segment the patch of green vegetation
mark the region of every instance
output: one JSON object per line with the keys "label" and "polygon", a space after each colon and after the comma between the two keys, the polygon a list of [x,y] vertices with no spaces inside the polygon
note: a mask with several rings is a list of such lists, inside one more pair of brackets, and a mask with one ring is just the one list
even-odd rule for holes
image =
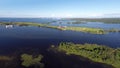
{"label": "patch of green vegetation", "polygon": [[43,57],[42,55],[37,55],[39,56],[35,57],[32,55],[26,54],[22,54],[21,57],[22,62],[23,60],[22,65],[26,67],[35,66],[35,68],[38,66],[41,68],[45,67],[44,66],[43,62],[42,64],[41,61]]}
{"label": "patch of green vegetation", "polygon": [[79,55],[87,58],[93,61],[98,62],[104,63],[112,65],[117,68],[120,68],[120,48],[118,48],[116,49],[101,45],[93,44],[81,44],[67,43],[60,43],[58,47],[50,47],[60,52],[64,52],[68,55],[72,54],[77,55]]}
{"label": "patch of green vegetation", "polygon": [[35,23],[29,22],[9,22],[11,23],[7,22],[0,22],[0,25],[12,25],[25,26],[38,26],[39,27],[46,26],[46,24]]}
{"label": "patch of green vegetation", "polygon": [[67,27],[66,30],[70,30],[77,31],[85,32],[93,34],[105,34],[106,33],[103,29],[97,28],[93,28],[81,27]]}

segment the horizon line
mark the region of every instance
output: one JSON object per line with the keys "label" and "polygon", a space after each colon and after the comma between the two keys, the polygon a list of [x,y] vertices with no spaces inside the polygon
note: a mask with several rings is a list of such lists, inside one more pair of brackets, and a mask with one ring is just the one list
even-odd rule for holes
{"label": "horizon line", "polygon": [[120,17],[0,17],[1,18],[120,18]]}

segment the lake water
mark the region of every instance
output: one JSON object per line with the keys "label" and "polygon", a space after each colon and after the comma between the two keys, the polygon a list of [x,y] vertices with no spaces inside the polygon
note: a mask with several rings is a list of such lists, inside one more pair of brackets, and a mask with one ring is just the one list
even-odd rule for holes
{"label": "lake water", "polygon": [[[43,61],[46,65],[46,67],[44,68],[62,68],[61,65],[67,66],[62,63],[58,61],[61,61],[61,58],[57,58],[56,59],[56,55],[52,55],[46,50],[52,45],[57,45],[61,42],[69,42],[78,43],[82,44],[87,43],[97,44],[104,45],[115,48],[120,47],[120,33],[112,33],[101,35],[92,34],[80,32],[70,31],[63,31],[54,29],[38,27],[28,26],[15,26],[12,28],[6,28],[5,26],[1,25],[0,26],[0,55],[8,54],[12,54],[17,51],[22,51],[27,50],[28,52],[32,52],[27,49],[33,50],[32,49],[37,53],[38,51],[44,55],[45,59],[44,57]],[[120,24],[113,24],[97,23],[90,22],[86,23],[78,24],[67,24],[68,21],[62,21],[62,23],[59,23],[58,19],[42,19],[34,18],[36,19],[14,18],[0,18],[0,21],[9,22],[29,22],[42,23],[46,23],[51,22],[50,25],[54,25],[59,26],[57,25],[70,26],[82,26],[87,27],[102,28],[107,29],[114,28],[118,29],[120,28]],[[77,60],[79,59],[71,58],[63,58],[64,57],[66,57],[63,55],[61,55],[62,57],[64,60],[68,61],[70,59],[75,59],[72,63],[76,65],[76,61],[77,62],[79,67],[86,65],[86,63],[83,63],[82,59],[79,63]],[[71,67],[71,64],[68,64],[68,67]],[[88,64],[87,68],[90,66],[92,65],[90,64]],[[66,63],[70,63],[68,62],[63,62]],[[98,67],[96,66],[95,68],[97,67],[98,68],[99,66]],[[93,65],[94,67],[94,64],[92,64]],[[73,66],[72,68],[74,68]],[[53,22],[54,21],[56,22]],[[57,64],[54,64],[55,63]]]}
{"label": "lake water", "polygon": [[64,26],[75,26],[80,27],[78,26],[87,27],[97,28],[110,29],[114,29],[112,28],[116,29],[120,29],[120,24],[108,24],[101,22],[88,22],[77,24],[72,24],[72,22],[76,22],[76,20],[60,19],[58,18],[0,18],[0,22],[27,22],[40,23],[49,23],[50,25],[59,26],[59,25]]}
{"label": "lake water", "polygon": [[109,29],[120,29],[120,24],[108,24],[101,22],[89,22],[77,24],[72,24],[67,22],[73,22],[69,20],[70,21],[64,21],[61,23],[60,24],[58,20],[58,22],[54,22],[50,24],[56,26],[62,25],[60,26],[69,26],[82,27],[87,27],[96,28]]}
{"label": "lake water", "polygon": [[45,23],[55,21],[58,19],[48,18],[0,18],[0,21],[7,22],[32,22],[41,23]]}
{"label": "lake water", "polygon": [[46,28],[34,27],[30,26],[24,27],[14,26],[14,28],[10,28],[6,29],[5,26],[0,26],[0,47],[1,53],[4,52],[4,53],[7,52],[7,53],[13,50],[17,50],[16,49],[29,47],[32,48],[32,47],[39,48],[37,47],[44,49],[45,47],[45,49],[49,47],[49,46],[54,44],[55,45],[59,44],[61,42],[65,42],[82,43],[82,44],[87,43],[98,44],[105,45],[116,48],[116,47],[120,47],[120,33],[111,33],[103,35],[98,35],[85,33],[72,31],[63,31],[54,29]]}
{"label": "lake water", "polygon": [[[6,29],[5,26],[0,26],[0,47],[1,47],[5,47],[5,49],[3,48],[3,50],[7,49],[11,48],[16,49],[12,47],[16,47],[19,48],[23,46],[24,47],[47,47],[53,44],[55,44],[55,45],[60,43],[61,42],[67,42],[80,43],[84,44],[85,43],[89,43],[105,45],[112,47],[120,47],[120,33],[111,33],[103,35],[98,35],[85,33],[72,31],[62,31],[54,29],[47,28],[31,27],[33,26],[29,27],[31,26],[26,27],[22,27],[16,26],[13,28]],[[90,22],[79,24],[68,24],[66,23],[72,21],[70,20],[64,20],[60,21],[60,19],[42,18],[38,19],[40,18],[0,18],[0,21],[9,22],[31,22],[42,23],[46,23],[51,22],[50,25],[54,25],[59,26],[57,25],[70,26],[81,26],[88,27],[101,28],[108,29],[113,28],[120,29],[120,24],[108,24],[97,22],[98,23]],[[61,22],[63,23],[58,23]],[[56,22],[53,22],[54,21]]]}

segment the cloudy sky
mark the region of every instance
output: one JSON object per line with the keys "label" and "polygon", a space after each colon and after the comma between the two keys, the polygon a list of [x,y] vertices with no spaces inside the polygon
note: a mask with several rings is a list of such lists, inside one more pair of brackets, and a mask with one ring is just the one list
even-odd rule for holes
{"label": "cloudy sky", "polygon": [[120,17],[120,0],[0,0],[0,17]]}

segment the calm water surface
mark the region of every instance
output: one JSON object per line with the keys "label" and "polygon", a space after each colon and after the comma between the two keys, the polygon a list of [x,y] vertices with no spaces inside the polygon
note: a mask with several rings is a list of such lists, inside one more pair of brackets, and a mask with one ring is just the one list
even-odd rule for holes
{"label": "calm water surface", "polygon": [[101,22],[88,22],[77,24],[72,24],[72,22],[76,22],[76,20],[60,19],[56,18],[0,18],[0,21],[5,22],[28,22],[41,23],[49,23],[50,25],[59,26],[59,25],[66,26],[76,26],[80,27],[78,26],[87,27],[97,28],[110,29],[115,28],[116,29],[120,29],[120,24],[108,24]]}
{"label": "calm water surface", "polygon": [[[100,65],[91,63],[91,62],[80,60],[75,57],[77,56],[73,56],[69,57],[64,55],[57,54],[59,55],[50,52],[46,50],[52,45],[57,45],[61,42],[69,42],[78,43],[82,44],[87,43],[97,44],[104,45],[115,48],[120,47],[120,33],[111,33],[103,35],[99,35],[86,33],[81,32],[69,31],[63,31],[54,29],[46,28],[36,27],[28,26],[24,27],[26,26],[18,27],[20,26],[15,26],[12,28],[7,28],[6,30],[5,26],[0,25],[0,55],[15,54],[13,53],[18,54],[18,52],[25,53],[31,53],[31,52],[35,53],[39,53],[43,55],[44,55],[43,62],[44,64],[45,62],[45,68],[76,68],[71,66],[78,66],[77,68],[85,67],[86,68],[90,67],[91,68],[104,68],[99,66],[102,66]],[[78,26],[89,27],[100,28],[109,29],[113,28],[120,29],[120,24],[110,24],[89,22],[80,24],[70,24],[66,23],[71,21],[62,21],[62,23],[60,23],[58,19],[38,19],[40,18],[35,19],[13,18],[0,18],[0,21],[9,22],[29,22],[42,23],[46,23],[51,22],[50,25],[54,25],[59,26],[59,25],[68,26]],[[19,66],[17,67],[19,68]]]}
{"label": "calm water surface", "polygon": [[[32,26],[24,27],[14,26],[14,28],[10,28],[6,29],[5,26],[0,26],[0,47],[1,53],[4,52],[10,51],[21,48],[32,47],[30,48],[34,47],[36,48],[40,47],[41,49],[45,49],[49,47],[49,46],[54,44],[55,45],[59,44],[61,42],[65,42],[82,43],[82,44],[87,43],[98,44],[105,45],[116,48],[116,47],[120,47],[120,33],[111,33],[103,35],[98,35],[85,33],[81,32],[69,31],[62,31],[54,29],[47,28],[33,27]],[[46,23],[51,22],[50,25],[54,25],[59,26],[57,25],[70,26],[78,26],[89,27],[100,28],[109,29],[113,28],[120,29],[120,24],[107,24],[99,22],[90,22],[78,24],[72,24],[67,22],[74,22],[70,20],[50,19],[52,18],[0,18],[0,21],[9,22],[29,22],[42,23]]]}
{"label": "calm water surface", "polygon": [[64,31],[53,29],[48,28],[32,27],[33,26],[23,27],[15,26],[12,28],[10,28],[6,29],[5,26],[0,26],[0,47],[1,53],[4,52],[11,51],[16,49],[29,47],[38,48],[38,47],[42,49],[45,49],[49,47],[49,46],[54,44],[55,45],[59,44],[61,42],[69,42],[80,43],[84,44],[85,43],[89,43],[98,44],[105,45],[116,48],[116,47],[120,47],[120,33],[111,33],[103,35],[98,35],[85,33],[72,31]]}

